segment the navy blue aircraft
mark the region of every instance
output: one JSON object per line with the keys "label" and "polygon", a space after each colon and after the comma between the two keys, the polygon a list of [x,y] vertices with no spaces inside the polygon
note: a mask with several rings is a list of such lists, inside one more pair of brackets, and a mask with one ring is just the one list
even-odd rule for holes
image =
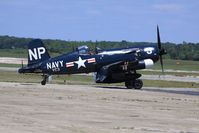
{"label": "navy blue aircraft", "polygon": [[36,39],[31,41],[28,45],[28,62],[27,66],[23,67],[18,70],[19,73],[38,73],[42,74],[43,78],[41,82],[42,85],[45,85],[51,75],[68,74],[89,73],[93,72],[96,83],[114,83],[125,82],[125,86],[130,89],[134,88],[135,89],[141,89],[143,85],[142,79],[140,81],[141,74],[137,73],[136,70],[145,69],[151,67],[156,62],[160,59],[163,72],[163,66],[162,55],[166,54],[166,52],[161,46],[161,44],[159,32],[159,28],[157,26],[157,45],[131,47],[127,48],[114,49],[104,50],[97,48],[95,53],[92,53],[87,46],[81,46],[76,49],[76,51],[51,58],[48,53],[47,50],[40,39]]}

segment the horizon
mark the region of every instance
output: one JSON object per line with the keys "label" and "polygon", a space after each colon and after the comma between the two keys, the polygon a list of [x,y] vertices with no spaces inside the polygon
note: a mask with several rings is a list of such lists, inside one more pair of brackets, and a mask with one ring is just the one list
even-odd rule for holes
{"label": "horizon", "polygon": [[[118,41],[106,40],[68,40],[58,39],[44,38],[38,38],[24,37],[11,36],[7,35],[0,35],[0,37],[12,37],[22,39],[20,38],[24,39],[22,38],[27,39],[40,39],[44,41],[46,40],[50,40],[54,41],[58,40],[59,41],[74,42],[90,42],[94,43],[99,42],[104,42],[102,41],[107,42],[120,42],[124,41],[132,43],[148,43],[157,44],[157,42],[153,42],[141,41],[140,42],[136,41],[132,41],[122,40]],[[168,42],[163,42],[161,41],[162,44],[164,44],[168,43],[177,45],[184,44],[194,44],[199,45],[199,42],[189,42],[183,41],[182,43]]]}

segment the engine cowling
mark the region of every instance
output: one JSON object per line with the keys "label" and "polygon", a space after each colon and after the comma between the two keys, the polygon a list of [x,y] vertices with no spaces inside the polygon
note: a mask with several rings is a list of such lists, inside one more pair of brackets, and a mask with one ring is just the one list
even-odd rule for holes
{"label": "engine cowling", "polygon": [[137,69],[142,69],[151,68],[154,64],[153,60],[151,59],[146,59],[139,61],[137,65],[136,65],[134,69],[139,70]]}

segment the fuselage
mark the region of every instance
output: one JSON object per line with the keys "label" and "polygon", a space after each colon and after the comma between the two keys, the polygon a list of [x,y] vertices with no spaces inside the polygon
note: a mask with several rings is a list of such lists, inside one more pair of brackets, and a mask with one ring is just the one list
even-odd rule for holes
{"label": "fuselage", "polygon": [[[147,62],[144,60],[149,60],[153,62],[154,63],[158,60],[159,54],[158,48],[156,46],[152,45],[150,46],[144,46],[125,48],[112,49],[100,51],[99,53],[94,54],[86,53],[82,53],[79,51],[77,51],[59,56],[58,57],[50,58],[38,64],[32,65],[34,66],[26,67],[21,69],[21,72],[28,73],[41,73],[50,75],[59,74],[70,74],[85,73],[96,72],[103,66],[117,62],[133,62],[137,63],[137,67],[136,65],[131,69],[135,69],[137,70],[146,68],[145,64],[141,64]],[[142,67],[140,66],[138,65],[142,65]]]}

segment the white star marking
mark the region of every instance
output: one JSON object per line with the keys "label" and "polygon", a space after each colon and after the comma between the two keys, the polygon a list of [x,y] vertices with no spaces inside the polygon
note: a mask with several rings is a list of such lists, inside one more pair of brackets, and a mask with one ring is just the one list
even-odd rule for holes
{"label": "white star marking", "polygon": [[78,64],[78,69],[81,67],[85,67],[86,68],[85,64],[83,64],[87,61],[86,60],[82,60],[82,58],[80,56],[78,61],[75,61],[76,64]]}

